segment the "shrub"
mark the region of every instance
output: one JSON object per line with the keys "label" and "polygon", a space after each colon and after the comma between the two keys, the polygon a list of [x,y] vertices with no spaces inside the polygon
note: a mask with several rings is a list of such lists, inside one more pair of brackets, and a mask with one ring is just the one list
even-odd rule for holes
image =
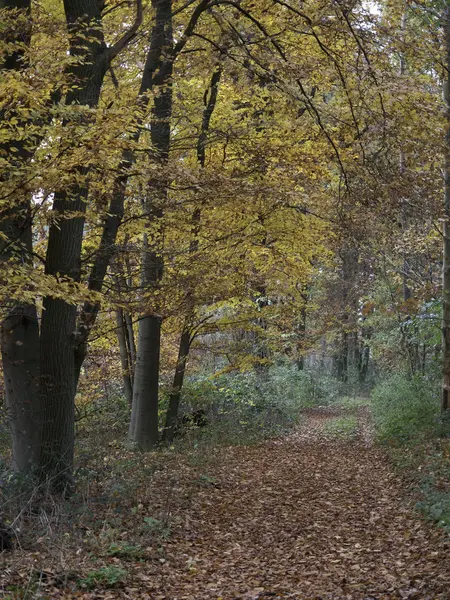
{"label": "shrub", "polygon": [[209,443],[219,444],[251,443],[264,437],[281,433],[297,423],[301,409],[309,406],[330,404],[339,394],[339,384],[334,379],[322,376],[310,371],[299,371],[295,365],[287,364],[281,364],[268,367],[262,367],[243,372],[222,374],[214,377],[198,374],[186,379],[182,395],[181,414],[189,415],[203,410],[209,425],[200,431],[196,428],[188,433],[197,441],[201,439]]}
{"label": "shrub", "polygon": [[401,375],[396,375],[376,386],[373,392],[373,409],[378,436],[380,440],[401,443],[405,443],[412,440],[429,438],[438,435],[440,429],[439,418],[439,396],[437,384],[423,377],[418,376],[411,378]]}

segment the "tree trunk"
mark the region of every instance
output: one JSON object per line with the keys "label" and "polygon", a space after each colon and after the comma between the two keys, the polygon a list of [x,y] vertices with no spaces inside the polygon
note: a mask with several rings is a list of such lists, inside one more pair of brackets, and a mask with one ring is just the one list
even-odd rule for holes
{"label": "tree trunk", "polygon": [[186,323],[181,336],[177,364],[175,370],[171,392],[169,398],[169,404],[166,416],[165,427],[163,433],[163,440],[170,442],[173,440],[175,427],[177,422],[179,407],[187,360],[191,343],[191,335]]}
{"label": "tree trunk", "polygon": [[450,410],[450,402],[449,398],[450,390],[450,3],[447,2],[444,18],[445,50],[445,63],[444,98],[446,106],[446,126],[444,160],[444,209],[443,242],[442,300],[443,304],[442,341],[443,358],[442,375],[442,385],[441,408],[443,414]]}
{"label": "tree trunk", "polygon": [[360,384],[364,384],[366,382],[370,361],[370,346],[365,341],[371,338],[371,333],[363,328],[362,331],[362,340],[360,349],[359,353],[358,374],[358,380]]}
{"label": "tree trunk", "polygon": [[161,324],[160,318],[155,316],[144,316],[139,322],[138,345],[138,351],[135,369],[132,410],[129,434],[129,438],[141,451],[147,451],[156,446],[159,440],[158,420],[159,372]]}
{"label": "tree trunk", "polygon": [[[15,303],[9,309],[6,317],[1,325],[1,347],[5,388],[6,404],[12,439],[12,460],[14,468],[24,474],[33,468],[35,460],[37,425],[37,409],[39,370],[39,328],[35,304]],[[32,224],[29,192],[18,191],[19,196],[15,195],[11,198],[11,206],[0,213],[0,230],[4,240],[0,245],[0,259],[6,269],[9,262],[32,267]],[[20,10],[15,27],[7,29],[3,34],[12,47],[12,51],[5,56],[1,71],[20,71],[26,67],[23,46],[13,47],[17,43],[29,45],[31,40],[30,0],[0,0],[0,9]],[[1,151],[10,161],[9,173],[3,173],[0,179],[3,183],[31,159],[34,150],[19,140],[0,144]],[[21,113],[17,113],[16,118],[22,123]],[[4,121],[5,115],[0,112],[0,120]],[[22,125],[26,129],[27,121]]]}
{"label": "tree trunk", "polygon": [[297,350],[297,357],[295,362],[298,370],[302,371],[304,370],[305,362],[304,347],[306,331],[307,308],[308,296],[308,290],[307,290],[301,294],[303,303],[300,313],[300,320],[297,325],[296,329],[297,337],[296,352]]}
{"label": "tree trunk", "polygon": [[124,389],[124,394],[128,404],[131,409],[132,402],[133,384],[132,379],[130,359],[126,337],[127,337],[126,326],[124,317],[124,313],[122,309],[118,309],[115,313],[116,314],[117,332],[123,379]]}
{"label": "tree trunk", "polygon": [[38,420],[37,405],[39,374],[39,330],[35,305],[15,305],[1,325],[1,346],[7,410],[12,438],[12,462],[15,469],[22,473],[30,472],[35,464],[35,453],[37,445]]}
{"label": "tree trunk", "polygon": [[[133,403],[129,434],[129,439],[143,451],[147,451],[159,442],[158,427],[158,402],[160,345],[161,331],[161,318],[154,314],[144,314],[138,321],[138,343],[133,395]],[[173,63],[172,0],[152,0],[155,11],[155,25],[153,29],[149,55],[154,62],[155,54],[158,58],[152,84],[156,90],[151,127],[151,136],[152,144],[158,155],[158,162],[162,167],[167,164],[170,146],[170,123],[172,112],[172,81]],[[162,277],[163,265],[162,257],[157,248],[150,246],[145,234],[142,258],[142,289],[157,288]],[[151,182],[147,196],[143,203],[144,213],[152,216],[153,220],[160,220],[167,195],[167,184],[164,176],[157,182]]]}
{"label": "tree trunk", "polygon": [[[163,441],[172,441],[174,434],[174,429],[177,421],[180,401],[187,361],[192,341],[190,327],[194,314],[194,310],[192,293],[188,290],[187,297],[188,311],[180,339],[177,364],[175,370],[172,388],[169,398],[169,402],[163,434]],[[200,167],[204,168],[206,160],[206,145],[211,119],[217,102],[218,90],[223,70],[221,63],[219,62],[213,72],[208,90],[204,93],[204,107],[201,130],[197,144],[197,159]],[[192,239],[189,248],[189,253],[194,254],[198,249],[198,237],[200,229],[201,209],[197,207],[192,214]]]}
{"label": "tree trunk", "polygon": [[130,313],[124,311],[124,318],[126,329],[126,339],[130,360],[129,359],[131,371],[132,378],[134,375],[134,371],[136,360],[136,348],[134,334],[132,317]]}
{"label": "tree trunk", "polygon": [[341,339],[338,351],[336,358],[336,373],[337,379],[344,383],[348,383],[348,351],[349,353],[348,344],[348,334],[345,332],[341,334]]}
{"label": "tree trunk", "polygon": [[[50,482],[52,490],[59,493],[64,491],[70,482],[72,472],[74,445],[74,402],[77,382],[75,378],[76,319],[77,307],[59,298],[45,297],[43,305],[40,351],[40,394],[42,426],[38,462],[40,480]],[[108,62],[101,26],[101,8],[98,2],[87,3],[82,0],[65,0],[64,7],[70,36],[70,54],[78,59],[70,69],[70,74],[78,85],[67,94],[66,102],[67,106],[77,104],[93,108],[97,105]],[[54,221],[50,228],[46,259],[46,274],[61,277],[67,277],[79,282],[80,276],[80,265],[88,184],[86,180],[82,185],[74,184],[70,190],[56,193],[53,205]],[[82,178],[87,178],[88,171],[80,166],[79,173]]]}

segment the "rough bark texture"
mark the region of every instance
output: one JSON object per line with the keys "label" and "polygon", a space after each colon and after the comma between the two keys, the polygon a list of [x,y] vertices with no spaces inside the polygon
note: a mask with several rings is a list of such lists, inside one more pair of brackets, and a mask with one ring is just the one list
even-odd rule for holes
{"label": "rough bark texture", "polygon": [[138,344],[138,352],[135,373],[132,414],[130,425],[130,439],[141,451],[147,451],[156,445],[159,441],[158,422],[158,398],[160,346],[161,321],[158,317],[148,316],[141,319],[139,323]]}
{"label": "rough bark texture", "polygon": [[14,468],[23,473],[31,471],[35,462],[35,457],[37,426],[37,416],[36,412],[39,375],[39,330],[35,305],[16,305],[11,311],[3,322],[1,331],[2,341],[1,347],[2,351],[5,390],[9,424],[12,436],[12,460]]}
{"label": "rough bark texture", "polygon": [[[141,449],[145,451],[155,446],[159,442],[158,425],[158,397],[161,318],[153,314],[143,314],[139,320],[138,331],[138,344],[134,383],[132,414],[128,438]],[[170,146],[170,122],[172,111],[172,82],[173,61],[172,0],[152,0],[155,11],[155,25],[152,31],[151,45],[147,61],[154,67],[149,73],[152,88],[156,89],[151,126],[151,138],[153,147],[157,153],[159,163],[163,166],[167,163]],[[161,256],[157,249],[150,247],[145,235],[142,259],[142,288],[149,289],[157,287],[162,276],[163,265]],[[167,187],[163,175],[159,180],[150,184],[148,194],[143,203],[144,213],[157,220],[161,217],[167,193]]]}
{"label": "rough bark texture", "polygon": [[446,58],[445,56],[446,73],[444,85],[444,96],[446,107],[446,126],[445,145],[444,168],[444,216],[443,239],[443,277],[442,281],[443,293],[443,299],[442,346],[443,352],[442,383],[442,389],[441,408],[443,413],[447,413],[450,409],[450,401],[449,397],[450,393],[450,4],[447,4],[444,20]]}
{"label": "rough bark texture", "polygon": [[[38,459],[38,468],[42,480],[50,480],[53,489],[58,492],[66,487],[72,472],[74,445],[74,401],[76,389],[75,366],[75,353],[76,307],[60,299],[45,297],[41,331],[40,363],[41,438]],[[78,86],[67,94],[66,105],[77,104],[95,107],[98,102],[103,81],[108,65],[108,58],[101,30],[100,3],[83,0],[64,0],[64,6],[70,37],[70,53],[81,60],[71,68],[70,74]],[[46,274],[70,278],[76,281],[80,279],[80,264],[87,193],[87,183],[55,194],[53,209],[55,221],[50,228],[46,259]],[[82,176],[87,176],[86,170],[80,167],[79,171]],[[76,210],[77,216],[70,216]]]}
{"label": "rough bark texture", "polygon": [[[39,332],[36,307],[32,304],[14,303],[9,308],[6,316],[1,325],[1,347],[5,387],[6,404],[12,437],[12,461],[15,468],[22,472],[27,472],[33,468],[36,443],[36,418],[39,371]],[[0,247],[0,259],[2,263],[32,264],[32,225],[29,196],[18,191],[19,196],[12,198],[11,206],[0,213],[0,230],[3,235]],[[19,42],[29,45],[31,38],[30,0],[1,0],[0,8],[20,10],[18,27],[8,31],[4,34],[11,43]],[[11,166],[15,165],[18,170],[31,159],[33,150],[20,141],[0,145],[0,153],[10,159]],[[20,71],[27,65],[23,49],[11,51],[0,67],[2,71]],[[0,179],[5,182],[10,173],[4,173]],[[0,120],[5,119],[9,116],[1,113]],[[22,119],[19,113],[16,118]],[[14,176],[14,168],[10,175]]]}

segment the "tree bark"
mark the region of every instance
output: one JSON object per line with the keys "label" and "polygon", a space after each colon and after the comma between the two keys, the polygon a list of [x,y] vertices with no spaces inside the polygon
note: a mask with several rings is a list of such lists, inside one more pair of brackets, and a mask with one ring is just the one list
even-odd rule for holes
{"label": "tree bark", "polygon": [[[77,307],[59,298],[45,297],[43,304],[40,350],[40,374],[41,430],[40,445],[37,459],[40,480],[49,482],[53,491],[62,493],[70,483],[73,464],[74,440],[74,402],[76,390],[75,370],[76,324]],[[101,27],[101,3],[79,0],[64,0],[64,7],[70,38],[70,54],[78,59],[70,69],[69,74],[78,85],[67,93],[66,105],[78,104],[93,107],[97,106],[105,73],[109,64]],[[53,206],[54,221],[49,231],[45,273],[57,277],[66,277],[76,281],[80,281],[81,255],[88,185],[86,180],[82,185],[74,184],[72,188],[55,194]],[[77,171],[83,179],[88,177],[87,169],[80,166]]]}
{"label": "tree bark", "polygon": [[[24,473],[31,471],[35,462],[37,424],[36,419],[39,373],[39,331],[36,306],[31,303],[13,303],[1,325],[1,347],[5,387],[6,404],[12,439],[12,461],[15,469]],[[0,246],[0,259],[6,269],[9,262],[32,266],[32,225],[30,199],[29,194],[19,191],[17,196],[11,197],[11,206],[0,213],[0,230],[3,236]],[[5,58],[0,70],[19,72],[27,66],[25,53],[22,47],[14,48],[14,44],[20,43],[29,46],[31,39],[31,17],[29,0],[0,0],[0,8],[18,10],[17,26],[3,34],[13,49]],[[31,159],[33,150],[18,140],[0,146],[3,155],[10,159],[12,174]],[[0,116],[1,122],[8,117],[2,112]],[[5,173],[1,178],[4,183],[9,175]],[[19,113],[16,116],[21,122],[22,118]]]}
{"label": "tree bark", "polygon": [[[148,313],[141,316],[138,322],[138,343],[134,382],[132,414],[129,431],[129,438],[141,451],[146,451],[157,445],[159,438],[158,427],[159,389],[159,372],[161,325],[162,321],[159,315]],[[156,89],[151,127],[151,138],[153,147],[157,152],[159,164],[163,167],[167,164],[170,147],[170,123],[172,112],[172,77],[174,56],[173,49],[172,10],[172,0],[152,0],[155,11],[155,25],[153,29],[148,61],[156,65],[151,85]],[[163,273],[163,262],[161,253],[154,247],[150,247],[147,235],[144,235],[144,245],[142,257],[142,289],[157,288]],[[151,216],[154,221],[160,220],[167,195],[167,183],[163,174],[159,181],[150,183],[148,194],[143,203],[144,213]]]}

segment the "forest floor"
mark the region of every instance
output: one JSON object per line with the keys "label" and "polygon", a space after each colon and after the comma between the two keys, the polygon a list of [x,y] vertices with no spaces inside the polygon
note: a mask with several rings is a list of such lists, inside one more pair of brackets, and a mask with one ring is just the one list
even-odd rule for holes
{"label": "forest floor", "polygon": [[406,502],[406,483],[399,480],[381,451],[372,445],[370,422],[365,408],[353,410],[323,408],[307,410],[303,424],[291,435],[256,445],[225,448],[194,458],[172,452],[162,458],[155,452],[143,470],[148,473],[147,485],[103,503],[94,495],[86,501],[87,510],[76,518],[76,525],[57,538],[49,530],[33,545],[2,557],[4,568],[0,578],[0,598],[51,598],[185,600],[264,600],[268,599],[325,600],[382,600],[386,599],[450,600],[450,542],[444,531],[421,519]]}

